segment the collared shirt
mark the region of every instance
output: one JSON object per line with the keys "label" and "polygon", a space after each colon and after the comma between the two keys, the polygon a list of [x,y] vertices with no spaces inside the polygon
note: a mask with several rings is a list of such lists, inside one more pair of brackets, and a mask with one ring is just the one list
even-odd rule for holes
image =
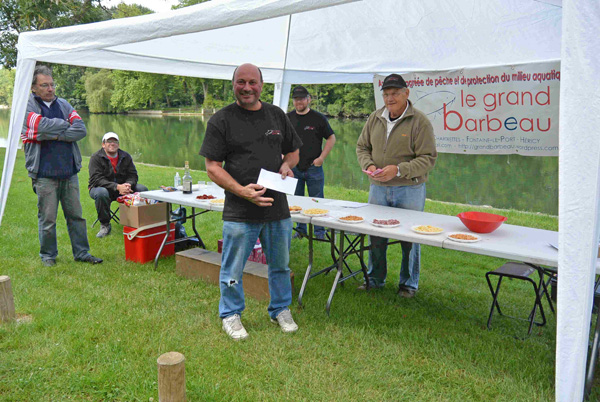
{"label": "collared shirt", "polygon": [[396,124],[398,122],[403,118],[407,110],[409,105],[407,100],[407,102],[406,106],[401,116],[393,121],[390,120],[389,109],[388,111],[387,106],[382,113],[382,117],[386,119],[387,125],[387,138],[389,138],[389,136],[392,130]]}

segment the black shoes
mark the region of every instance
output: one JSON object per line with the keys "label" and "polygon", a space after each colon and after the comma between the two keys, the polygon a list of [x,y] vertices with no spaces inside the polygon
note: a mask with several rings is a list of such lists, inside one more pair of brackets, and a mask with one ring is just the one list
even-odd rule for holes
{"label": "black shoes", "polygon": [[42,260],[42,264],[47,267],[51,267],[56,265],[56,261],[53,259],[44,259],[46,260]]}
{"label": "black shoes", "polygon": [[81,258],[75,258],[75,261],[80,262],[88,263],[93,264],[98,264],[103,262],[104,261],[100,258],[95,257],[90,254],[88,254],[88,255]]}

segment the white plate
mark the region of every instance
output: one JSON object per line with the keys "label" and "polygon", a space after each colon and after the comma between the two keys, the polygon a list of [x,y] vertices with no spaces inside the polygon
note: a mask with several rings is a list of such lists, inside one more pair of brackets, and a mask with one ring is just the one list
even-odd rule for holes
{"label": "white plate", "polygon": [[401,225],[401,223],[393,224],[381,224],[373,223],[371,220],[371,225],[382,228],[392,228],[397,227]]}
{"label": "white plate", "polygon": [[[481,237],[473,233],[457,232],[453,232],[448,234],[448,239],[456,242],[467,243],[472,243],[477,242],[481,240]],[[460,239],[457,239],[450,236],[456,234],[462,234],[472,236],[477,238],[473,240]]]}
{"label": "white plate", "polygon": [[338,217],[337,219],[339,222],[352,224],[361,223],[365,221],[363,217],[361,220],[356,220],[350,221],[341,219],[341,217]]}
{"label": "white plate", "polygon": [[301,211],[296,210],[294,211],[290,210],[290,214],[298,214],[302,211],[300,210]]}
{"label": "white plate", "polygon": [[303,211],[305,210],[301,211],[301,214],[305,216],[312,217],[320,217],[325,216],[327,215],[329,211],[325,213],[317,214],[308,214]]}
{"label": "white plate", "polygon": [[[426,232],[415,229],[420,226],[428,226],[426,225],[416,225],[412,227],[411,226],[411,230],[417,233],[427,235],[435,235],[443,233],[443,228],[441,231],[437,232]],[[429,225],[432,226],[434,225]]]}
{"label": "white plate", "polygon": [[215,205],[219,205],[223,206],[224,204],[224,199],[220,198],[216,198],[218,199],[213,199],[209,201],[209,203]]}

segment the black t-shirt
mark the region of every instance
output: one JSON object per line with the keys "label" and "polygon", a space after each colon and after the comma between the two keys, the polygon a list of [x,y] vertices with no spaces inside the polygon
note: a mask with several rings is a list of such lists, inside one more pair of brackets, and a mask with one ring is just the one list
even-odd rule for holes
{"label": "black t-shirt", "polygon": [[300,150],[300,159],[297,168],[302,171],[307,170],[312,164],[314,160],[319,157],[322,151],[322,141],[330,137],[334,132],[330,126],[326,117],[322,114],[314,110],[310,109],[308,113],[304,115],[300,115],[294,110],[287,114],[292,124],[300,138],[303,144]]}
{"label": "black t-shirt", "polygon": [[[199,154],[214,161],[224,162],[224,169],[242,186],[257,182],[261,168],[273,172],[278,172],[282,163],[282,156],[299,148],[302,144],[285,113],[278,107],[262,102],[262,108],[257,111],[249,111],[234,103],[225,107],[212,116],[207,125],[205,137]],[[274,198],[273,206],[269,207],[260,207],[227,191],[222,220],[244,222],[264,222],[284,219],[290,217],[286,194],[268,189],[263,196]]]}

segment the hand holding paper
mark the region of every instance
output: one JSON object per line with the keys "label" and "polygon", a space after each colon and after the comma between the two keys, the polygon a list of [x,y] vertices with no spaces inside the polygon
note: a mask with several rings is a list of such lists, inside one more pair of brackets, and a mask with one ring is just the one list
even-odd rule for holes
{"label": "hand holding paper", "polygon": [[261,169],[257,182],[260,185],[270,189],[292,195],[294,194],[297,182],[297,179],[292,177],[286,177],[284,180],[281,176],[281,174],[268,171],[264,169]]}

